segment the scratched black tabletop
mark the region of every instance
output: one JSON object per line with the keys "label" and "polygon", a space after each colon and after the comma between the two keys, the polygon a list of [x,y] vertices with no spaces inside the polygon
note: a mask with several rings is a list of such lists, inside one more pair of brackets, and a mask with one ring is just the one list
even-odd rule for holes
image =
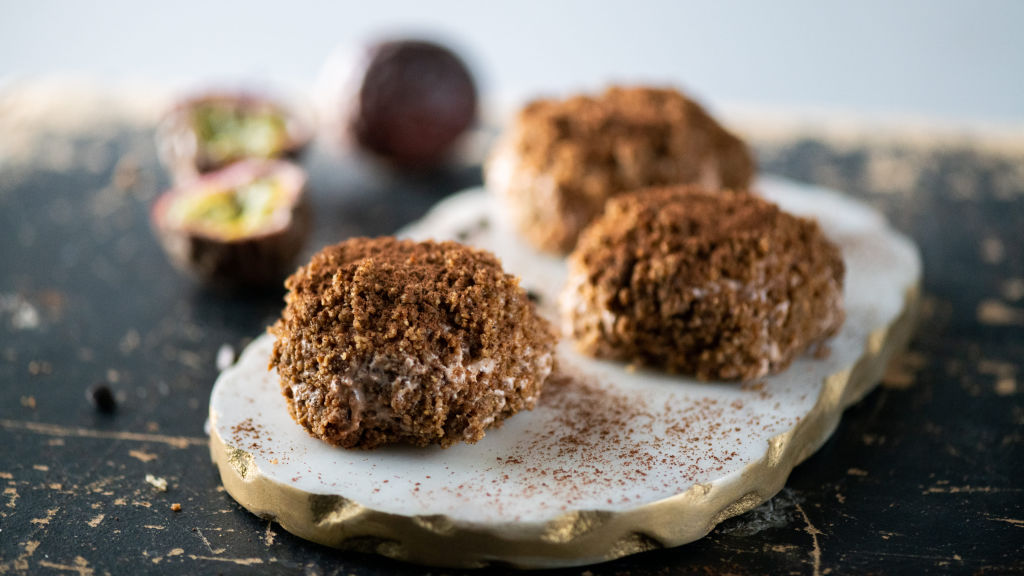
{"label": "scratched black tabletop", "polygon": [[[52,121],[37,128],[8,102],[0,116],[0,227],[0,574],[270,573],[309,574],[453,573],[310,544],[245,511],[224,492],[209,457],[204,422],[220,349],[238,351],[280,313],[282,292],[228,296],[205,290],[171,268],[150,231],[147,211],[168,180],[155,161],[151,126],[144,122],[87,122],[57,129]],[[812,131],[786,138],[752,138],[764,171],[842,189],[879,207],[921,247],[925,265],[923,318],[907,353],[895,359],[880,387],[847,412],[831,440],[792,473],[783,492],[757,509],[723,523],[702,540],[679,548],[655,551],[564,573],[654,574],[1024,573],[1024,405],[1021,379],[1024,373],[1024,142],[995,138],[903,138],[896,127],[893,138],[836,139]],[[427,174],[396,174],[358,158],[317,147],[307,159],[317,223],[309,250],[350,236],[386,234],[415,219],[443,196],[480,182],[479,167],[468,163]],[[97,410],[86,394],[96,384],[111,388],[118,406],[112,414]]]}

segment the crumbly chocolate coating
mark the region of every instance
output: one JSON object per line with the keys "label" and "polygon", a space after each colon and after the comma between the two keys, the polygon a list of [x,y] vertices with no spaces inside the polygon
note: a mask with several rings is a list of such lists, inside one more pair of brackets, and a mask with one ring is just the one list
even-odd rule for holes
{"label": "crumbly chocolate coating", "polygon": [[485,168],[486,187],[504,199],[515,225],[530,242],[541,250],[564,253],[572,249],[581,230],[600,214],[608,198],[620,193],[652,186],[698,183],[709,189],[726,188],[747,189],[754,172],[754,162],[746,145],[716,122],[701,106],[673,89],[611,87],[599,96],[578,95],[565,100],[536,100],[525,107],[490,157]]}
{"label": "crumbly chocolate coating", "polygon": [[564,333],[571,335],[580,351],[593,356],[637,362],[708,380],[749,380],[784,369],[804,349],[833,335],[843,323],[842,288],[845,269],[839,249],[825,238],[816,222],[785,213],[772,203],[749,194],[726,191],[711,192],[692,185],[640,191],[619,196],[609,202],[603,215],[585,230],[569,260],[569,281],[560,299]]}
{"label": "crumbly chocolate coating", "polygon": [[269,365],[279,372],[281,387],[293,418],[314,436],[347,448],[369,448],[392,443],[448,446],[460,441],[473,443],[483,437],[485,430],[522,409],[532,409],[553,366],[554,335],[549,325],[541,319],[516,278],[505,273],[494,255],[452,242],[418,242],[388,238],[356,238],[323,249],[286,281],[288,292],[282,318],[269,329],[277,338]]}

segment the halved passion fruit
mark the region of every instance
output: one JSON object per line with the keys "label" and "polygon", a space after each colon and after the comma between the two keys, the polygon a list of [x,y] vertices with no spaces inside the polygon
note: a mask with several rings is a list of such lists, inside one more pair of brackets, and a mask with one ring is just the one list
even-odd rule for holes
{"label": "halved passion fruit", "polygon": [[310,126],[293,111],[273,100],[248,94],[227,92],[210,94],[186,100],[169,112],[161,122],[157,131],[157,144],[161,160],[179,183],[245,158],[294,158],[309,144],[312,134]]}
{"label": "halved passion fruit", "polygon": [[159,197],[151,214],[154,230],[175,266],[191,274],[204,283],[227,288],[265,286],[280,282],[292,270],[294,261],[311,231],[311,215],[305,198],[306,174],[300,167],[288,161],[252,159],[236,163],[219,171],[207,174],[194,181],[174,188]]}

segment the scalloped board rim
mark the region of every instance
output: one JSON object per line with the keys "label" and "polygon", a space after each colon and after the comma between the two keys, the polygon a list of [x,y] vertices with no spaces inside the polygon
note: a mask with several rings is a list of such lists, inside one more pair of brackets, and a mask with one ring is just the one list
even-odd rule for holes
{"label": "scalloped board rim", "polygon": [[[401,560],[439,566],[468,567],[503,564],[524,568],[547,568],[592,564],[651,549],[681,545],[703,537],[721,521],[749,510],[780,491],[793,468],[824,444],[837,426],[844,409],[866,395],[878,382],[891,356],[906,346],[914,326],[920,294],[920,260],[915,247],[872,210],[837,193],[769,178],[758,184],[763,194],[787,207],[795,192],[831,195],[857,217],[912,256],[913,267],[907,284],[899,287],[900,311],[865,335],[862,352],[856,360],[824,378],[812,406],[795,425],[768,438],[763,454],[733,473],[707,482],[699,482],[673,495],[618,510],[587,508],[569,510],[540,520],[468,521],[441,514],[405,514],[373,507],[338,493],[313,492],[274,474],[259,446],[238,446],[216,407],[218,392],[230,384],[240,366],[265,363],[270,338],[264,335],[249,346],[237,365],[219,378],[211,400],[211,453],[228,493],[252,513],[278,521],[286,530],[301,537],[328,546],[376,553]],[[439,205],[408,233],[416,237],[442,230],[455,237],[463,226],[478,220],[487,202],[478,190],[457,195]],[[509,232],[489,231],[484,234],[501,234]],[[297,435],[306,436],[296,424]]]}

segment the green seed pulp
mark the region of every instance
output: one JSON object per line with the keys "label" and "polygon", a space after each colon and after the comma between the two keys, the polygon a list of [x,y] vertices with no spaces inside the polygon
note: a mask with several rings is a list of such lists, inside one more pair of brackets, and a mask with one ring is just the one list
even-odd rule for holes
{"label": "green seed pulp", "polygon": [[264,178],[233,189],[226,189],[198,194],[184,194],[175,200],[169,209],[168,218],[170,222],[179,226],[217,237],[232,240],[247,237],[262,230],[276,210],[286,202],[283,186],[276,178]]}
{"label": "green seed pulp", "polygon": [[282,115],[270,109],[249,109],[230,103],[211,103],[197,107],[193,112],[193,125],[197,135],[202,155],[218,165],[246,157],[272,157],[280,153],[287,144],[287,130]]}

